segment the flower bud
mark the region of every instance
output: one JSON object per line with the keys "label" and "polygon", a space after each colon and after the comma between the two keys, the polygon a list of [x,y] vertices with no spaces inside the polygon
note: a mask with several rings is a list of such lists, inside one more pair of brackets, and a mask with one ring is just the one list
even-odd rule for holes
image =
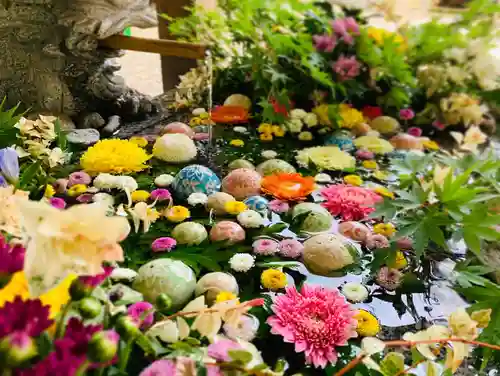
{"label": "flower bud", "polygon": [[36,345],[30,336],[23,332],[13,332],[2,339],[0,343],[0,367],[12,368],[20,365],[33,357],[37,354]]}
{"label": "flower bud", "polygon": [[167,294],[163,293],[159,295],[158,296],[156,300],[156,308],[161,312],[165,312],[169,310],[172,306],[172,300]]}
{"label": "flower bud", "polygon": [[92,291],[91,287],[86,285],[81,281],[79,279],[75,279],[72,283],[69,290],[71,298],[74,301],[78,301],[90,295]]}
{"label": "flower bud", "polygon": [[88,355],[89,359],[93,362],[100,363],[107,362],[113,359],[116,354],[118,349],[118,345],[120,337],[116,331],[112,330],[108,330],[106,331],[102,331],[94,334],[89,343],[88,350]]}
{"label": "flower bud", "polygon": [[101,303],[96,299],[92,297],[89,297],[85,298],[80,301],[78,306],[79,312],[83,318],[87,319],[91,319],[96,317],[101,313],[102,307]]}
{"label": "flower bud", "polygon": [[127,341],[133,340],[141,334],[141,332],[139,328],[139,324],[130,317],[125,314],[117,319],[115,327],[116,331],[119,333],[120,337]]}

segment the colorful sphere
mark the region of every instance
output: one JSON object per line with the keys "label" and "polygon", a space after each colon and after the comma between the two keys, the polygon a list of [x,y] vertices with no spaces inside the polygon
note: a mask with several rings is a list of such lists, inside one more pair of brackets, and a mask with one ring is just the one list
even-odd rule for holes
{"label": "colorful sphere", "polygon": [[248,169],[255,170],[255,166],[249,161],[244,159],[238,159],[229,163],[228,167],[231,171],[234,170],[242,168],[246,168]]}
{"label": "colorful sphere", "polygon": [[371,121],[370,125],[372,129],[379,132],[379,133],[384,135],[397,133],[400,129],[400,124],[397,119],[393,118],[389,116],[379,116]]}
{"label": "colorful sphere", "polygon": [[169,163],[185,163],[194,159],[197,155],[197,150],[196,146],[191,138],[185,134],[177,133],[169,133],[157,138],[153,147],[153,155],[154,157]]}
{"label": "colorful sphere", "polygon": [[349,151],[354,150],[355,147],[352,139],[348,133],[340,131],[341,132],[336,132],[330,136],[325,140],[325,145],[330,146],[336,146],[340,149],[344,151]]}
{"label": "colorful sphere", "polygon": [[192,128],[185,124],[181,122],[173,122],[169,124],[162,130],[161,134],[177,133],[186,135],[192,139],[193,138],[195,133]]}
{"label": "colorful sphere", "polygon": [[191,166],[184,167],[176,176],[171,186],[175,194],[181,199],[186,199],[191,194],[197,192],[209,195],[220,190],[221,182],[217,175],[213,171],[206,167],[201,165],[189,165]]}
{"label": "colorful sphere", "polygon": [[209,196],[207,201],[207,205],[206,205],[209,210],[213,210],[216,215],[222,215],[227,214],[225,207],[226,202],[235,201],[235,198],[231,195],[227,193],[223,192],[216,192]]}
{"label": "colorful sphere", "polygon": [[328,231],[331,227],[333,222],[333,218],[331,214],[325,208],[318,204],[314,203],[300,203],[294,207],[292,213],[292,217],[296,217],[307,212],[310,212],[303,220],[300,229],[302,231],[315,233],[316,232]]}
{"label": "colorful sphere", "polygon": [[138,274],[133,283],[133,288],[143,294],[144,298],[151,303],[155,303],[157,298],[161,294],[167,294],[172,300],[173,307],[179,307],[187,303],[193,294],[196,286],[196,279],[194,271],[181,261],[163,258],[151,261],[144,265],[138,270]]}
{"label": "colorful sphere", "polygon": [[401,133],[392,137],[389,141],[396,149],[401,150],[423,150],[424,146],[421,138],[416,137],[406,133]]}
{"label": "colorful sphere", "polygon": [[204,241],[209,236],[205,228],[202,224],[195,222],[184,222],[177,225],[172,231],[172,237],[176,240],[178,244],[193,245],[198,245]]}
{"label": "colorful sphere", "polygon": [[222,181],[222,189],[223,191],[232,195],[238,200],[242,200],[246,198],[260,193],[261,183],[262,178],[260,174],[253,170],[245,168],[240,168],[229,173]]}
{"label": "colorful sphere", "polygon": [[251,99],[247,96],[240,94],[232,94],[225,100],[224,105],[227,106],[240,106],[248,110],[251,108],[252,104]]}
{"label": "colorful sphere", "polygon": [[354,263],[355,259],[351,253],[350,249],[347,247],[347,243],[342,236],[331,234],[320,234],[310,238],[303,243],[304,247],[304,251],[303,256],[306,267],[313,273],[326,276],[345,267]]}
{"label": "colorful sphere", "polygon": [[283,160],[279,159],[271,159],[262,163],[257,166],[256,170],[259,174],[263,176],[272,175],[280,173],[295,173],[296,169],[289,163]]}
{"label": "colorful sphere", "polygon": [[226,241],[230,244],[235,244],[241,242],[245,240],[245,231],[238,223],[230,221],[222,221],[215,224],[212,228],[210,232],[210,240],[214,242]]}
{"label": "colorful sphere", "polygon": [[220,272],[213,272],[205,275],[199,280],[196,286],[195,292],[195,296],[199,296],[206,293],[206,299],[209,304],[213,303],[220,292],[228,292],[232,293],[237,296],[239,292],[239,289],[237,281],[234,276],[228,273]]}
{"label": "colorful sphere", "polygon": [[259,196],[252,196],[243,201],[249,209],[256,211],[260,213],[266,213],[268,209],[268,206],[269,202],[265,197]]}

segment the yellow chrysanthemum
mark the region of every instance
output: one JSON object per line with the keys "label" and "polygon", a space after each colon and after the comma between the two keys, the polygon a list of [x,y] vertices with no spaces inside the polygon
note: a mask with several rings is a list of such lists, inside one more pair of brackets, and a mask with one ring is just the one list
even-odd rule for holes
{"label": "yellow chrysanthemum", "polygon": [[130,142],[135,144],[139,146],[140,147],[144,147],[148,145],[148,141],[146,138],[138,136],[134,136],[129,139]]}
{"label": "yellow chrysanthemum", "polygon": [[388,190],[387,188],[383,187],[377,187],[373,190],[380,195],[393,199],[395,198],[394,193]]}
{"label": "yellow chrysanthemum", "polygon": [[258,128],[258,132],[260,133],[264,133],[268,134],[272,133],[272,125],[267,123],[262,123]]}
{"label": "yellow chrysanthemum", "polygon": [[423,142],[423,145],[426,149],[434,151],[439,150],[439,144],[437,142],[430,140],[428,140]]}
{"label": "yellow chrysanthemum", "polygon": [[202,121],[202,119],[198,117],[193,117],[195,118],[190,119],[189,125],[192,127],[195,127],[200,125]]}
{"label": "yellow chrysanthemum", "polygon": [[389,265],[388,266],[392,268],[400,270],[400,269],[404,269],[408,264],[407,260],[403,252],[399,251],[396,253],[396,257],[394,261]]}
{"label": "yellow chrysanthemum", "polygon": [[373,27],[368,27],[367,32],[368,30],[368,36],[374,40],[377,45],[383,45],[386,39],[393,38],[393,42],[400,45],[397,51],[405,51],[407,48],[406,44],[406,40],[400,34],[394,33],[385,29]]}
{"label": "yellow chrysanthemum", "polygon": [[166,214],[167,219],[172,222],[181,222],[190,217],[190,213],[189,209],[183,206],[174,206],[169,209],[167,209]]}
{"label": "yellow chrysanthemum", "polygon": [[392,144],[386,140],[373,136],[362,136],[354,140],[355,146],[359,149],[365,149],[377,154],[385,154],[394,151],[394,148]]}
{"label": "yellow chrysanthemum", "polygon": [[270,133],[261,133],[259,137],[261,141],[272,141],[273,139],[273,135]]}
{"label": "yellow chrysanthemum", "polygon": [[365,122],[363,114],[359,111],[345,104],[341,104],[339,107],[339,112],[341,119],[339,122],[339,126],[342,128],[346,128],[350,129],[360,124]]}
{"label": "yellow chrysanthemum", "polygon": [[242,202],[238,201],[229,201],[224,204],[224,208],[226,212],[233,215],[237,215],[246,210],[247,210],[247,205]]}
{"label": "yellow chrysanthemum", "polygon": [[51,185],[47,185],[44,193],[44,197],[49,198],[53,197],[55,194],[56,193],[54,187]]}
{"label": "yellow chrysanthemum", "polygon": [[361,186],[363,182],[363,181],[361,177],[357,175],[348,175],[343,178],[343,179],[346,184],[349,184],[355,186]]}
{"label": "yellow chrysanthemum", "polygon": [[378,165],[376,161],[372,160],[367,160],[362,162],[362,166],[367,169],[377,169],[378,167]]}
{"label": "yellow chrysanthemum", "polygon": [[230,145],[232,146],[239,147],[245,146],[243,145],[245,144],[243,140],[239,139],[234,139],[230,141]]}
{"label": "yellow chrysanthemum", "polygon": [[277,125],[273,125],[272,128],[272,133],[277,137],[282,137],[284,136],[286,131],[284,127],[282,126]]}
{"label": "yellow chrysanthemum", "polygon": [[392,237],[396,231],[395,226],[391,223],[383,224],[385,223],[382,223],[378,224],[373,227],[373,231],[377,234],[379,234],[383,235],[387,237]]}
{"label": "yellow chrysanthemum", "polygon": [[329,114],[330,112],[330,105],[322,104],[323,105],[316,106],[312,111],[318,118],[319,123],[324,126],[330,126],[332,125]]}
{"label": "yellow chrysanthemum", "polygon": [[100,141],[86,151],[80,160],[81,167],[88,173],[92,175],[96,175],[100,173],[108,173],[123,174],[142,171],[148,167],[146,163],[151,157],[146,152],[146,151],[134,143],[126,140],[112,139],[108,139]]}
{"label": "yellow chrysanthemum", "polygon": [[296,159],[298,164],[302,167],[308,167],[309,163],[314,164],[319,170],[342,170],[354,168],[356,163],[355,158],[349,154],[341,150],[336,146],[320,146],[303,149],[297,152]]}
{"label": "yellow chrysanthemum", "polygon": [[[63,305],[64,305],[70,300],[69,289],[72,282],[76,277],[75,275],[70,275],[55,287],[39,297],[42,303],[42,304],[50,306],[50,315],[52,319],[59,313]],[[14,300],[16,296],[18,296],[25,300],[30,298],[28,286],[28,282],[23,272],[17,272],[12,277],[8,284],[4,288],[0,289],[0,307],[3,307],[6,302],[10,302]]]}
{"label": "yellow chrysanthemum", "polygon": [[227,291],[223,291],[216,295],[216,303],[218,303],[226,301],[237,300],[238,298],[234,293]]}
{"label": "yellow chrysanthemum", "polygon": [[365,310],[359,310],[355,318],[358,322],[356,330],[359,335],[365,337],[372,337],[378,334],[380,330],[380,325],[377,318],[369,312]]}
{"label": "yellow chrysanthemum", "polygon": [[131,193],[131,198],[133,202],[144,202],[148,200],[150,196],[150,193],[144,190],[137,190]]}
{"label": "yellow chrysanthemum", "polygon": [[67,190],[67,195],[69,195],[71,197],[75,197],[80,195],[86,192],[87,190],[87,186],[83,184],[76,184],[72,186]]}
{"label": "yellow chrysanthemum", "polygon": [[275,269],[266,269],[261,275],[261,283],[264,288],[272,290],[276,290],[284,288],[287,284],[287,279],[285,273],[279,270]]}

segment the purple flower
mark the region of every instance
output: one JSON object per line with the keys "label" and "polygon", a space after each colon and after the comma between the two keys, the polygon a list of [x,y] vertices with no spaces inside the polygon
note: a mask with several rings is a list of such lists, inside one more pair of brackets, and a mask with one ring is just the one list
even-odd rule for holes
{"label": "purple flower", "polygon": [[314,45],[317,50],[320,51],[328,52],[329,53],[333,51],[336,45],[336,39],[335,35],[323,34],[325,35],[314,35],[313,38]]}
{"label": "purple flower", "polygon": [[408,108],[406,109],[401,109],[399,113],[399,115],[400,119],[405,120],[405,121],[413,119],[415,116],[415,114],[413,110]]}
{"label": "purple flower", "polygon": [[359,35],[359,26],[353,17],[348,17],[343,19],[338,19],[331,21],[332,28],[339,38],[349,45],[353,45],[354,43],[353,35]]}
{"label": "purple flower", "polygon": [[163,189],[159,188],[152,191],[150,195],[151,199],[156,200],[161,202],[162,201],[170,200],[171,198],[171,194],[168,189]]}
{"label": "purple flower", "polygon": [[272,211],[279,214],[288,212],[288,211],[290,208],[289,204],[285,201],[279,200],[273,200],[268,203],[268,208]]}
{"label": "purple flower", "polygon": [[285,239],[279,242],[279,251],[280,255],[285,257],[292,258],[296,258],[300,257],[303,253],[304,248],[303,244],[299,241],[295,239]]}
{"label": "purple flower", "polygon": [[163,360],[158,360],[154,362],[149,366],[142,371],[139,376],[173,376],[177,374],[176,365],[172,360],[166,359],[161,359]]}
{"label": "purple flower", "polygon": [[69,175],[68,182],[68,187],[79,184],[88,185],[91,183],[91,178],[87,173],[83,171],[78,171],[80,172],[74,172]]}
{"label": "purple flower", "polygon": [[0,149],[0,174],[4,177],[7,182],[14,183],[18,181],[19,175],[19,157],[15,149],[9,147],[9,148]]}
{"label": "purple flower", "polygon": [[154,317],[153,312],[154,308],[153,305],[147,302],[137,302],[128,307],[127,311],[128,315],[136,324],[140,326],[141,329],[146,329],[152,325],[154,321]]}
{"label": "purple flower", "polygon": [[368,150],[360,149],[361,150],[357,150],[355,154],[356,158],[363,160],[369,160],[374,159],[375,156],[374,153]]}
{"label": "purple flower", "polygon": [[8,186],[8,184],[4,177],[1,174],[0,177],[0,187],[4,187]]}
{"label": "purple flower", "polygon": [[80,319],[73,316],[67,323],[64,337],[55,341],[56,346],[68,349],[74,356],[81,357],[85,357],[88,351],[88,345],[94,334],[102,330],[102,325],[84,325]]}
{"label": "purple flower", "polygon": [[360,74],[361,64],[357,61],[355,56],[347,57],[341,55],[337,61],[332,64],[332,68],[335,73],[339,76],[340,81],[345,81],[356,77]]}
{"label": "purple flower", "polygon": [[85,360],[85,357],[79,357],[72,354],[69,348],[60,345],[56,345],[54,350],[44,359],[32,367],[20,370],[16,370],[16,376],[54,376],[59,375],[72,376],[76,375],[78,368],[82,365]]}
{"label": "purple flower", "polygon": [[408,127],[407,133],[415,137],[419,137],[421,136],[423,132],[421,128],[417,127],[410,127],[409,129]]}
{"label": "purple flower", "polygon": [[49,199],[49,203],[54,207],[58,209],[63,209],[66,207],[66,203],[64,199],[56,197],[53,197]]}
{"label": "purple flower", "polygon": [[94,288],[98,286],[106,280],[111,274],[114,269],[113,267],[109,266],[104,266],[103,269],[103,273],[98,274],[93,276],[82,276],[78,277],[78,279],[84,286]]}
{"label": "purple flower", "polygon": [[207,349],[208,356],[218,361],[226,362],[230,362],[232,360],[229,354],[229,351],[236,350],[240,350],[243,348],[239,344],[231,340],[227,340],[223,339],[209,345]]}
{"label": "purple flower", "polygon": [[62,194],[66,192],[68,186],[68,182],[70,182],[66,179],[58,179],[54,182],[53,186],[56,192],[60,194]]}
{"label": "purple flower", "polygon": [[259,239],[255,241],[254,241],[252,245],[253,247],[253,252],[258,255],[272,255],[278,252],[278,242],[274,240],[270,239]]}
{"label": "purple flower", "polygon": [[153,252],[168,252],[172,250],[176,245],[177,244],[176,240],[170,237],[162,237],[153,241],[152,245],[151,245]]}
{"label": "purple flower", "polygon": [[222,371],[219,366],[213,365],[207,365],[206,368],[206,376],[224,376],[223,372]]}
{"label": "purple flower", "polygon": [[435,120],[432,124],[433,127],[439,130],[444,130],[446,127],[447,126],[438,120]]}
{"label": "purple flower", "polygon": [[12,246],[7,243],[4,237],[0,233],[0,274],[12,274],[22,270],[23,269],[25,253],[25,248],[22,246],[17,244]]}
{"label": "purple flower", "polygon": [[15,331],[23,332],[32,337],[37,337],[54,323],[49,317],[50,307],[48,306],[44,306],[39,299],[31,299],[23,301],[20,296],[16,296],[12,302],[6,302],[4,306],[0,310],[0,338],[1,338]]}

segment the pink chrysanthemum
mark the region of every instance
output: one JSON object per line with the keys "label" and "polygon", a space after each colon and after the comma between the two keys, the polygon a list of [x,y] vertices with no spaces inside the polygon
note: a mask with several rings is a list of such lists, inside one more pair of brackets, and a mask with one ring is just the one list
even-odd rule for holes
{"label": "pink chrysanthemum", "polygon": [[148,328],[153,324],[154,320],[154,306],[147,302],[137,302],[128,307],[127,314],[131,317],[133,321],[139,324],[140,328],[144,330]]}
{"label": "pink chrysanthemum", "polygon": [[326,200],[322,205],[329,210],[332,215],[339,216],[345,221],[362,220],[375,210],[374,205],[382,200],[381,196],[369,189],[341,184],[331,185],[322,189],[320,193]]}
{"label": "pink chrysanthemum", "polygon": [[360,74],[361,68],[361,64],[357,60],[355,56],[347,57],[341,54],[339,58],[336,62],[332,63],[332,67],[333,71],[337,74],[340,81],[344,81],[355,78]]}
{"label": "pink chrysanthemum", "polygon": [[0,274],[12,274],[19,271],[23,269],[25,253],[25,248],[20,245],[10,245],[0,233]]}
{"label": "pink chrysanthemum", "polygon": [[270,239],[259,239],[257,240],[256,240],[252,243],[253,251],[255,254],[263,256],[268,256],[273,255],[278,252],[278,248],[279,244],[277,241]]}
{"label": "pink chrysanthemum", "polygon": [[172,360],[166,359],[161,359],[163,360],[158,360],[154,362],[149,366],[141,372],[140,376],[169,376],[177,374],[176,365]]}
{"label": "pink chrysanthemum", "polygon": [[22,297],[18,296],[11,302],[7,302],[0,310],[0,339],[13,331],[24,332],[31,337],[37,337],[54,323],[49,317],[50,307],[42,304],[39,299],[29,300],[22,301]]}
{"label": "pink chrysanthemum", "polygon": [[229,351],[240,350],[243,348],[235,341],[223,339],[210,344],[207,348],[207,352],[210,357],[218,361],[225,362],[229,362],[232,360],[230,354],[229,356]]}
{"label": "pink chrysanthemum", "polygon": [[302,256],[304,248],[303,244],[299,241],[295,239],[285,239],[279,242],[279,252],[281,256],[291,258],[297,258],[301,256]]}
{"label": "pink chrysanthemum", "polygon": [[357,336],[356,332],[357,322],[355,318],[356,313],[337,290],[316,286],[304,284],[300,292],[294,286],[286,288],[286,293],[275,298],[272,308],[275,315],[268,318],[267,322],[271,327],[271,333],[283,336],[285,342],[294,343],[296,352],[305,352],[306,363],[323,368],[329,363],[335,363],[337,359],[337,353],[334,347],[346,345],[349,338]]}

